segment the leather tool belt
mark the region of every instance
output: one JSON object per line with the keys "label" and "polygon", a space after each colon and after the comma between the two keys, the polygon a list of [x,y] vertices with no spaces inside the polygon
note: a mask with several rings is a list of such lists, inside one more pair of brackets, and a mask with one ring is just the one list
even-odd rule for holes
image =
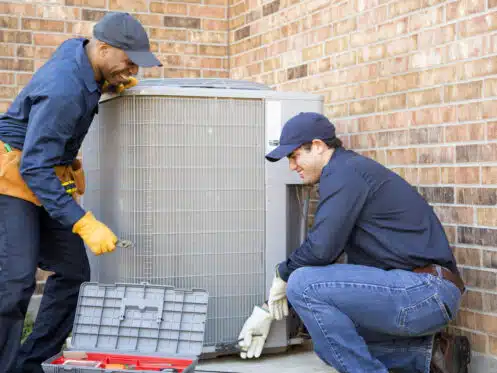
{"label": "leather tool belt", "polygon": [[[12,148],[0,140],[0,194],[6,195],[22,199],[33,203],[38,206],[41,206],[41,203],[25,182],[20,173],[20,165],[22,153],[19,149]],[[84,194],[85,190],[85,182],[84,171],[82,167],[81,161],[76,159],[71,165],[63,165],[54,167],[55,172],[66,192],[76,198]]]}
{"label": "leather tool belt", "polygon": [[461,292],[461,294],[465,292],[465,287],[464,283],[462,279],[459,275],[454,273],[448,269],[439,265],[434,264],[427,266],[414,269],[413,272],[420,273],[427,273],[447,280],[453,283]]}

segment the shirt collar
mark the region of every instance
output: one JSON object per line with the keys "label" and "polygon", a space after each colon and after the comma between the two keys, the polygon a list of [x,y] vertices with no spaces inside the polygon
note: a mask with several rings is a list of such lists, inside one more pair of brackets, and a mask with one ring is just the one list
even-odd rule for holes
{"label": "shirt collar", "polygon": [[100,88],[96,81],[95,82],[94,72],[89,60],[84,47],[90,41],[87,39],[81,39],[81,43],[78,47],[76,51],[76,60],[81,69],[83,75],[83,79],[87,88],[91,93],[97,90],[100,91]]}

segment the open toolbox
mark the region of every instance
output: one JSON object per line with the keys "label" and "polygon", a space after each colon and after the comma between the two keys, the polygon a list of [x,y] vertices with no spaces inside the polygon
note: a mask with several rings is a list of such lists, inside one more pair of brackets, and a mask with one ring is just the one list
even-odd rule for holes
{"label": "open toolbox", "polygon": [[208,302],[208,295],[206,291],[197,289],[185,290],[167,286],[144,284],[120,284],[106,285],[95,283],[85,283],[81,286],[73,328],[71,349],[64,351],[42,363],[42,367],[45,373],[56,373],[70,371],[75,373],[116,372],[144,372],[193,373],[203,346]]}

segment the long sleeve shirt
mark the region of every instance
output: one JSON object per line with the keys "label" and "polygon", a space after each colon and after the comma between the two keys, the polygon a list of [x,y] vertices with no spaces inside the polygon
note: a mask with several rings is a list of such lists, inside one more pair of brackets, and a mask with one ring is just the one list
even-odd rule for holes
{"label": "long sleeve shirt", "polygon": [[71,164],[76,157],[83,140],[98,109],[98,104],[101,94],[100,87],[95,80],[93,70],[84,48],[87,40],[80,38],[66,40],[60,45],[49,60],[35,73],[27,85],[18,95],[6,113],[0,116],[0,139],[14,148],[22,150],[20,170],[22,176],[28,186],[38,198],[49,214],[65,226],[71,226],[85,214],[84,210],[65,190],[55,173],[54,166]]}
{"label": "long sleeve shirt", "polygon": [[431,264],[439,264],[457,272],[457,266],[442,225],[429,204],[414,188],[394,172],[373,160],[346,149],[340,148],[335,150],[330,160],[322,171],[319,183],[319,200],[313,225],[304,242],[283,262],[278,265],[278,272],[282,279],[287,281],[291,273],[299,267],[310,266],[323,266],[332,264],[344,251],[347,255],[348,263],[375,267],[387,270],[392,269],[405,269],[409,270]]}

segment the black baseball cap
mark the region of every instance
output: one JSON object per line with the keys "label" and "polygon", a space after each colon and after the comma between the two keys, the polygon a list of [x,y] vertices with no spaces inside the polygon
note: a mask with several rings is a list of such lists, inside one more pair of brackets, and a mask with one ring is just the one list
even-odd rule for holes
{"label": "black baseball cap", "polygon": [[161,63],[150,50],[150,46],[149,39],[145,30],[139,21],[126,12],[109,12],[94,26],[93,33],[95,38],[114,47],[124,50],[128,56],[136,65],[144,67],[162,66]]}
{"label": "black baseball cap", "polygon": [[321,114],[313,112],[301,112],[287,121],[283,127],[279,142],[279,146],[266,155],[266,159],[271,162],[275,162],[291,154],[296,149],[306,143],[312,142],[314,139],[325,140],[332,140],[336,135],[334,126],[326,117]]}

